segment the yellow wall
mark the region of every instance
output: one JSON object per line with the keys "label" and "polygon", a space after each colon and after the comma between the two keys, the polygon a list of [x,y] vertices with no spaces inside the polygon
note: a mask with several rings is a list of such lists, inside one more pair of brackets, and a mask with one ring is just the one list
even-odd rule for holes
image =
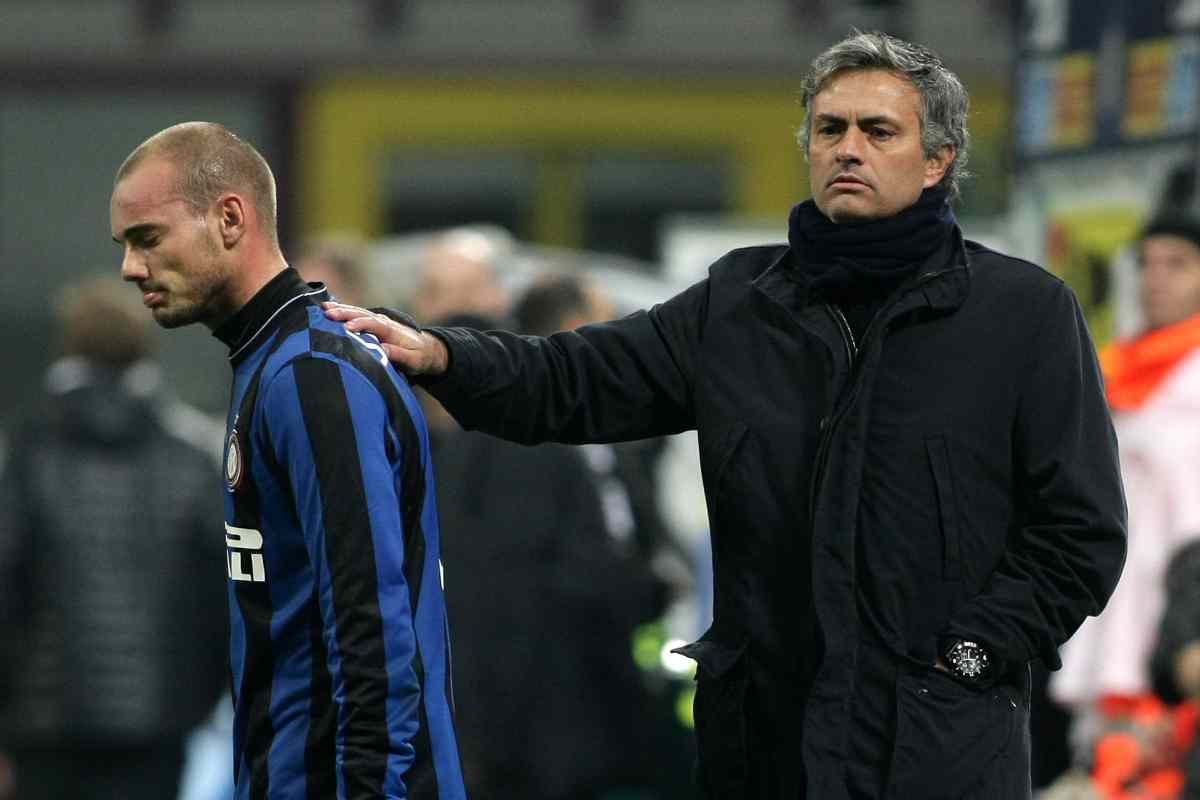
{"label": "yellow wall", "polygon": [[569,80],[503,78],[408,79],[350,75],[317,82],[302,95],[299,107],[297,164],[304,234],[337,228],[375,235],[386,233],[381,181],[388,158],[464,151],[526,154],[539,163],[532,226],[537,241],[570,246],[579,244],[582,226],[579,170],[568,154],[592,149],[715,160],[730,165],[733,193],[728,204],[733,214],[781,220],[792,205],[807,196],[807,171],[793,134],[803,120],[796,81],[670,81],[604,78]]}
{"label": "yellow wall", "polygon": [[300,106],[298,164],[303,213],[301,230],[348,229],[371,235],[383,232],[384,212],[380,196],[383,161],[389,157],[464,150],[525,153],[540,162],[533,226],[539,240],[576,244],[580,227],[577,171],[560,153],[593,148],[689,157],[727,158],[734,168],[732,209],[748,215],[779,217],[804,193],[805,169],[793,137],[802,117],[793,85],[705,85],[621,80],[564,81],[516,79],[412,80],[350,77],[319,82],[303,96]]}

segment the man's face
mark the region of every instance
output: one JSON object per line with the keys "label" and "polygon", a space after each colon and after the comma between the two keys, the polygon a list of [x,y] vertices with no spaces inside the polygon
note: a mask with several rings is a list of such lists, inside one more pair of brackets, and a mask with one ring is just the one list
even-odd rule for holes
{"label": "man's face", "polygon": [[810,187],[814,201],[823,214],[835,223],[861,222],[891,217],[915,203],[923,189],[937,185],[951,162],[952,148],[945,148],[932,159],[925,158],[921,143],[920,95],[911,82],[888,71],[872,69],[843,72],[811,100],[809,145]]}
{"label": "man's face", "polygon": [[1153,235],[1143,240],[1140,250],[1140,283],[1142,306],[1148,329],[1155,329],[1181,322],[1200,312],[1200,247],[1185,238],[1169,235]]}
{"label": "man's face", "polygon": [[175,187],[175,168],[163,159],[151,157],[136,167],[115,186],[110,203],[110,220],[113,239],[124,247],[121,275],[124,280],[136,283],[143,293],[143,301],[161,327],[172,328],[196,322],[214,323],[227,313],[224,295],[228,272],[222,261],[215,213],[200,214],[180,196]]}

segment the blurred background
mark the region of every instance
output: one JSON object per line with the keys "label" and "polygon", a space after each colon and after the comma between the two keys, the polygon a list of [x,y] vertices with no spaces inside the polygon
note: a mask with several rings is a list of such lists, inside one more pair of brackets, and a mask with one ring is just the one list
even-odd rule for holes
{"label": "blurred background", "polygon": [[[1196,210],[1196,168],[1200,136],[1200,0],[342,0],[0,0],[0,365],[0,421],[6,429],[41,400],[44,373],[63,348],[53,317],[56,293],[85,276],[118,272],[121,253],[108,234],[108,201],[115,169],[135,146],[158,129],[185,120],[220,121],[258,147],[277,173],[282,245],[294,266],[331,248],[354,262],[349,300],[412,309],[436,248],[452,230],[460,255],[487,263],[490,278],[514,301],[547,274],[582,276],[618,314],[658,302],[703,276],[708,265],[731,247],[785,240],[788,210],[808,196],[806,164],[794,138],[802,119],[798,83],[811,58],[854,28],[883,30],[928,45],[963,79],[971,95],[972,173],[956,211],[968,237],[1045,266],[1066,278],[1081,297],[1098,342],[1139,329],[1134,243],[1142,222],[1162,209]],[[663,529],[642,553],[669,596],[639,620],[629,646],[647,687],[673,719],[664,750],[688,763],[687,665],[665,657],[668,643],[694,638],[706,624],[705,514],[690,443],[658,443],[643,459]],[[155,340],[167,386],[175,400],[206,414],[223,417],[229,375],[222,348],[199,325]],[[466,302],[439,309],[441,315],[484,313]],[[664,785],[631,797],[667,797],[679,789]],[[512,305],[503,303],[487,315],[507,319]],[[608,532],[618,536],[609,502]]]}
{"label": "blurred background", "polygon": [[[599,253],[600,260],[675,282],[689,282],[731,243],[783,239],[788,208],[807,196],[806,169],[793,137],[801,119],[797,82],[811,57],[853,27],[883,29],[932,46],[965,81],[972,97],[973,172],[958,213],[969,234],[1069,273],[1091,306],[1110,298],[1102,264],[1173,181],[1190,185],[1196,144],[1199,5],[1188,0],[978,0],[750,0],[345,0],[2,0],[0,16],[0,252],[4,267],[3,334],[24,346],[4,349],[8,374],[36,374],[53,352],[45,330],[46,297],[79,273],[118,268],[118,251],[107,235],[107,202],[116,165],[151,132],[184,119],[219,120],[257,145],[277,172],[285,254],[307,236],[335,230],[384,241],[456,225],[486,223],[504,227],[518,242]],[[167,357],[167,370],[182,395],[215,413],[226,401],[221,359]],[[167,353],[204,353],[206,333],[198,329],[170,337]],[[408,287],[402,267],[383,258],[372,265],[388,290]],[[30,393],[30,381],[0,384],[0,412],[9,410]]]}

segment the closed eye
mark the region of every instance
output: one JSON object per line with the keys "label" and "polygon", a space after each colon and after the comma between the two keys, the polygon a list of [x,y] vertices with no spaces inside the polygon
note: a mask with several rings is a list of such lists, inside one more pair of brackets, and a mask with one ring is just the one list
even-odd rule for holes
{"label": "closed eye", "polygon": [[124,241],[130,246],[140,249],[147,249],[152,248],[161,242],[161,232],[156,226],[148,225],[134,226],[124,232]]}

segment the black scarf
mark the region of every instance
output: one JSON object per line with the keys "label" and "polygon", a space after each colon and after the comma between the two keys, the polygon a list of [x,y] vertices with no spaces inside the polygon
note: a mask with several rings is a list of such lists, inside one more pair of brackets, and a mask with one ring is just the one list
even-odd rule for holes
{"label": "black scarf", "polygon": [[813,291],[836,297],[847,292],[875,294],[889,292],[947,244],[955,232],[957,224],[945,189],[936,187],[924,190],[914,205],[889,218],[860,223],[833,224],[817,207],[811,199],[793,207],[789,219],[789,241],[798,278]]}

